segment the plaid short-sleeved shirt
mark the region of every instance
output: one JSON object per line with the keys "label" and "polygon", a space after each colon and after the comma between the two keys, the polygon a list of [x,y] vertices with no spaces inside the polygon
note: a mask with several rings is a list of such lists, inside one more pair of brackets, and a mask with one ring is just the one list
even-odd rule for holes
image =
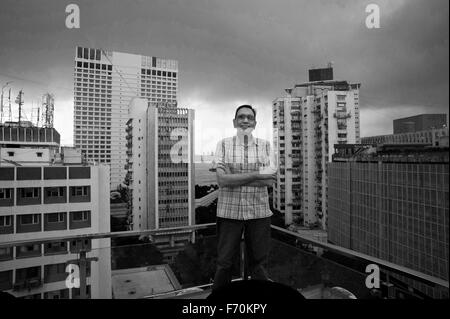
{"label": "plaid short-sleeved shirt", "polygon": [[[269,166],[273,156],[269,142],[258,138],[243,136],[235,136],[221,140],[217,145],[215,160],[218,166],[223,165],[227,166],[230,170],[232,174],[253,172],[258,171],[261,166]],[[262,218],[273,216],[269,206],[268,192],[267,187],[241,186],[235,187],[220,187],[219,190],[217,210],[217,217],[242,220]]]}

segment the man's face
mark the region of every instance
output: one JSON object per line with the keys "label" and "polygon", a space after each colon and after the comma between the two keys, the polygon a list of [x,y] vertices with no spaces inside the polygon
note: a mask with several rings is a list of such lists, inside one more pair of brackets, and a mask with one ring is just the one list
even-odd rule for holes
{"label": "man's face", "polygon": [[233,124],[235,128],[240,128],[244,130],[248,128],[255,128],[256,124],[256,122],[255,117],[253,112],[250,108],[246,107],[239,109],[235,119],[233,120]]}

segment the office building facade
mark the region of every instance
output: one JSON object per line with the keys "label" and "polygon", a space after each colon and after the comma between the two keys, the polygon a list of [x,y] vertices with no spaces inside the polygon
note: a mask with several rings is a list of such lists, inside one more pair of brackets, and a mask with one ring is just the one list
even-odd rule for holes
{"label": "office building facade", "polygon": [[[273,101],[273,114],[274,146],[279,166],[279,175],[274,188],[273,207],[285,215],[285,222],[288,226],[294,222],[306,226],[317,225],[326,230],[326,204],[327,178],[326,163],[331,160],[332,146],[336,143],[354,143],[359,141],[360,128],[359,111],[359,92],[360,84],[350,84],[344,81],[325,80],[298,84],[293,88],[286,89],[286,95]],[[327,70],[324,75],[331,76],[332,71]]]}
{"label": "office building facade", "polygon": [[[195,195],[194,144],[194,111],[189,109],[181,108],[169,103],[153,103],[145,99],[137,98],[132,100],[130,107],[130,117],[127,123],[127,175],[126,180],[131,191],[130,224],[130,229],[136,230],[159,229],[191,225],[195,224]],[[173,232],[163,231],[158,235],[153,236],[157,246],[165,251],[165,256],[168,260],[172,256],[169,252],[176,253],[186,242],[191,240],[191,232],[181,231]]]}
{"label": "office building facade", "polygon": [[[6,152],[2,154],[0,172],[0,243],[55,238],[54,242],[0,248],[0,290],[18,297],[39,299],[76,298],[80,296],[80,288],[68,289],[65,282],[67,277],[66,266],[78,258],[78,252],[82,246],[89,251],[89,256],[99,259],[88,263],[87,273],[88,277],[87,293],[90,298],[111,298],[111,270],[110,239],[94,240],[92,242],[60,240],[64,236],[81,235],[110,231],[109,196],[109,173],[108,166],[83,166],[81,156],[75,162],[71,148],[60,155],[57,151],[55,137],[59,136],[54,129],[33,128],[30,132],[32,138],[26,138],[30,128],[20,127],[0,127],[3,134],[0,147]],[[12,145],[8,135],[12,130],[24,138]],[[39,133],[34,140],[34,131]],[[2,158],[5,153],[7,158]]]}
{"label": "office building facade", "polygon": [[[328,188],[328,241],[334,244],[373,256],[448,281],[449,228],[448,147],[435,148],[422,145],[381,145],[377,147],[369,145],[336,145],[336,153],[332,162],[328,164],[329,183]],[[446,294],[413,282],[413,286],[435,297],[442,297]]]}
{"label": "office building facade", "polygon": [[178,62],[174,60],[89,48],[77,47],[75,55],[74,78],[74,145],[85,154],[88,160],[109,165],[111,174],[111,189],[116,189],[124,180],[126,172],[124,168],[126,161],[126,153],[125,125],[128,119],[128,108],[132,98],[139,97],[146,98],[152,102],[167,102],[176,103],[178,92]]}
{"label": "office building facade", "polygon": [[447,126],[443,128],[429,129],[430,130],[412,132],[395,134],[366,137],[361,138],[361,143],[364,144],[426,144],[434,146],[449,146],[449,131]]}
{"label": "office building facade", "polygon": [[421,131],[426,131],[432,129],[438,129],[443,127],[447,127],[447,114],[423,114],[399,119],[393,121],[393,134],[409,133]]}

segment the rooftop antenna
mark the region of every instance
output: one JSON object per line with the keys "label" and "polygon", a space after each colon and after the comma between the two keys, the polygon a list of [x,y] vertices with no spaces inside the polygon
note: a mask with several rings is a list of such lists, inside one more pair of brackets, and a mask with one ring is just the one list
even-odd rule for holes
{"label": "rooftop antenna", "polygon": [[51,128],[53,128],[54,120],[54,97],[53,95],[49,93],[45,93],[42,97],[42,127]]}
{"label": "rooftop antenna", "polygon": [[11,100],[11,87],[9,90],[8,100],[9,110],[9,122],[12,122],[12,115]]}
{"label": "rooftop antenna", "polygon": [[0,105],[1,109],[0,110],[0,123],[4,122],[3,121],[4,111],[4,88],[8,86],[8,84],[12,83],[14,81],[9,81],[4,85],[2,87],[1,96]]}
{"label": "rooftop antenna", "polygon": [[21,125],[22,109],[22,105],[24,104],[23,97],[23,90],[20,90],[18,95],[15,101],[19,106],[19,112],[18,123],[19,127]]}
{"label": "rooftop antenna", "polygon": [[35,123],[37,127],[39,127],[40,117],[40,110],[41,112],[39,104],[37,102],[37,107],[35,108],[33,108],[34,104],[33,100],[32,102],[32,106],[31,121],[33,122],[34,115],[33,117],[34,110],[38,111],[37,112],[36,119],[36,123]]}

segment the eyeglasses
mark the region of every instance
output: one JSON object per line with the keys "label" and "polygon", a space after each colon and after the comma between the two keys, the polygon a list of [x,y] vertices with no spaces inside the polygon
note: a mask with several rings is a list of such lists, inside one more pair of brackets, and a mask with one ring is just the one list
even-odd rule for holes
{"label": "eyeglasses", "polygon": [[237,116],[237,119],[240,120],[244,120],[246,118],[250,121],[254,121],[255,119],[256,118],[252,115],[249,115],[241,114]]}

